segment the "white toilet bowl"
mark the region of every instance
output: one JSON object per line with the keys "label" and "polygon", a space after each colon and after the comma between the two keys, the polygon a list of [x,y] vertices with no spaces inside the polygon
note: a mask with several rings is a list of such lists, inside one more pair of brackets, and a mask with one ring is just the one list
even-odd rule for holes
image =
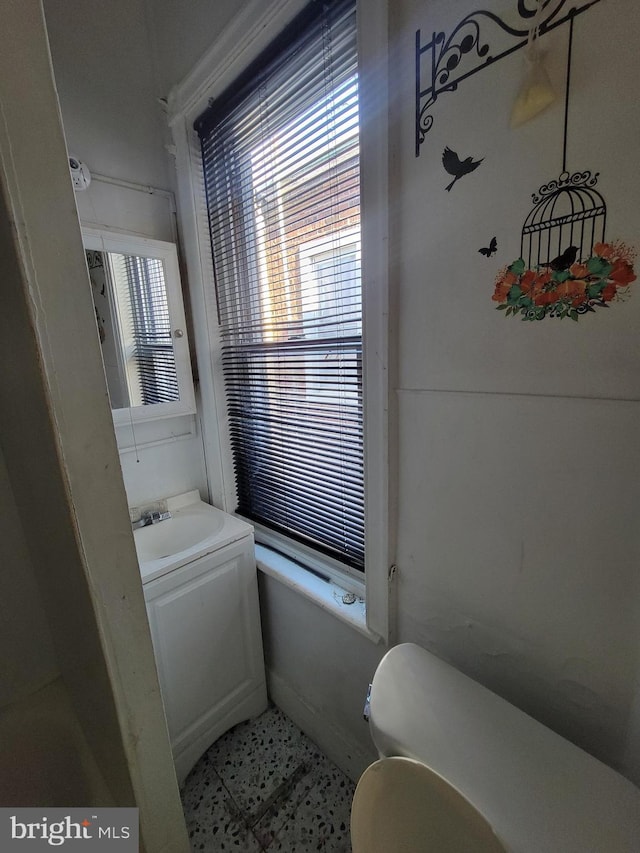
{"label": "white toilet bowl", "polygon": [[[449,846],[458,853],[507,850],[511,853],[640,853],[640,790],[616,772],[433,655],[410,643],[392,648],[378,665],[371,687],[369,717],[371,735],[381,758],[401,756],[425,766],[425,772],[401,763],[375,762],[363,775],[357,789],[352,812],[352,838],[354,853],[417,853],[448,850],[445,846],[426,846],[429,833],[473,831],[482,824],[489,847],[471,846]],[[397,838],[396,846],[373,846],[384,836],[387,845]]]}

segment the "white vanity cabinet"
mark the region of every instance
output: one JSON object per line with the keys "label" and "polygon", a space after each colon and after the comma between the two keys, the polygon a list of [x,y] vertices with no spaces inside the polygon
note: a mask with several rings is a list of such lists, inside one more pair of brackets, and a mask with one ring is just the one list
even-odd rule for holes
{"label": "white vanity cabinet", "polygon": [[[217,738],[233,725],[261,713],[267,706],[267,701],[261,636],[253,536],[251,526],[242,524],[248,532],[241,538],[144,583],[144,591],[160,683],[178,780],[180,785],[195,762]],[[233,518],[235,525],[243,523]]]}

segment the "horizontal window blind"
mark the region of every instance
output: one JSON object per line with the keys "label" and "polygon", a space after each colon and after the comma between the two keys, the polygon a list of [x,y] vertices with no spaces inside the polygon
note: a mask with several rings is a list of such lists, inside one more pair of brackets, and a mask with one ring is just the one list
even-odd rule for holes
{"label": "horizontal window blind", "polygon": [[326,553],[359,570],[364,568],[362,373],[357,51],[354,2],[313,2],[287,29],[277,43],[195,122],[201,140],[231,440],[238,496],[238,513]]}
{"label": "horizontal window blind", "polygon": [[175,401],[179,399],[179,393],[163,264],[161,259],[109,253],[111,270],[117,297],[122,330],[125,367],[131,405],[143,405]]}

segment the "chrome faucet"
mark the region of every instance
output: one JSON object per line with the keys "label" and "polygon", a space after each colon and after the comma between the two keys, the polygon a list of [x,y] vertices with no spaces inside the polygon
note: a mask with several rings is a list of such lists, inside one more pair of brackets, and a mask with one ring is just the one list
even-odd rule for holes
{"label": "chrome faucet", "polygon": [[172,516],[170,511],[148,510],[143,512],[138,520],[131,523],[134,530],[143,527],[149,526],[171,518]]}

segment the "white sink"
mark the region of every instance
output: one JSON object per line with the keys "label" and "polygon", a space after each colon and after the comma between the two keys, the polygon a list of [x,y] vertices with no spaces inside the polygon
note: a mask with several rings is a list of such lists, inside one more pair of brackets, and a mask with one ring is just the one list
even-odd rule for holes
{"label": "white sink", "polygon": [[139,560],[144,561],[160,559],[188,550],[218,533],[222,529],[223,521],[221,517],[206,510],[207,505],[202,505],[206,509],[201,509],[198,503],[175,512],[171,518],[134,531],[134,537]]}
{"label": "white sink", "polygon": [[251,526],[230,515],[199,500],[185,506],[180,500],[177,507],[173,507],[169,498],[169,509],[172,514],[171,518],[134,530],[134,539],[143,582],[148,581],[210,552],[251,532]]}

